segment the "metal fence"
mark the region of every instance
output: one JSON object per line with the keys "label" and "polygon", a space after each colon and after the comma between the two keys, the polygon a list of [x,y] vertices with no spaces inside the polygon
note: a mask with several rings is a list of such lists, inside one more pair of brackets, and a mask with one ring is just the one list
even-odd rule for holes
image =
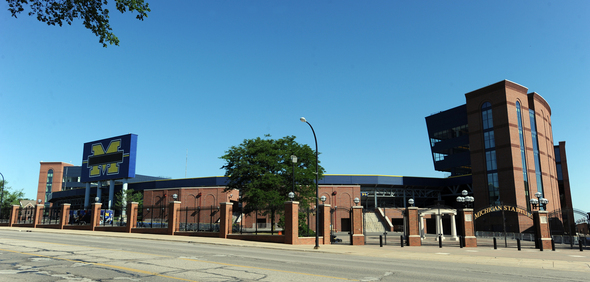
{"label": "metal fence", "polygon": [[9,223],[10,216],[12,211],[12,209],[11,207],[1,208],[0,219],[0,223]]}
{"label": "metal fence", "polygon": [[69,214],[69,218],[68,225],[89,225],[91,224],[92,214],[92,210],[88,209],[89,210],[80,209],[82,210],[70,210]]}
{"label": "metal fence", "polygon": [[299,208],[299,237],[311,237],[315,236],[316,220],[316,215],[317,209],[313,208]]}
{"label": "metal fence", "polygon": [[137,212],[137,222],[135,227],[140,228],[168,228],[168,211],[167,207],[163,205],[157,206],[148,206],[138,207]]}
{"label": "metal fence", "polygon": [[60,224],[61,212],[61,207],[43,207],[40,209],[40,213],[38,216],[38,223],[43,225]]}
{"label": "metal fence", "polygon": [[20,207],[18,211],[17,224],[34,224],[35,207]]}
{"label": "metal fence", "polygon": [[284,221],[284,206],[270,206],[270,205],[263,208],[257,209],[247,214],[243,214],[239,207],[235,209],[235,213],[232,211],[232,232],[241,234],[248,233],[259,234],[276,235],[284,229],[283,223]]}
{"label": "metal fence", "polygon": [[182,208],[177,211],[178,227],[178,231],[199,232],[219,232],[220,224],[220,208],[216,206],[210,206],[208,207],[190,207]]}

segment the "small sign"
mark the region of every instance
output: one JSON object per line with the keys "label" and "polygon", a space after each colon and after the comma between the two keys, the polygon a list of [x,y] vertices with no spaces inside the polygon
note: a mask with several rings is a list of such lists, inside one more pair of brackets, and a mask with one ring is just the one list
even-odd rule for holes
{"label": "small sign", "polygon": [[547,222],[547,217],[545,216],[540,216],[540,222],[546,224]]}
{"label": "small sign", "polygon": [[472,214],[466,214],[465,217],[465,221],[467,222],[471,222],[472,220]]}

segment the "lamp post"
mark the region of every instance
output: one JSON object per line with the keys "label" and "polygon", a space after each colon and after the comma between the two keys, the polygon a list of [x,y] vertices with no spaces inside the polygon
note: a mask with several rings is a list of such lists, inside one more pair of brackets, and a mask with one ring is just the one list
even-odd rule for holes
{"label": "lamp post", "polygon": [[297,156],[293,155],[291,155],[292,167],[292,192],[294,195],[295,183],[295,163],[297,163]]}
{"label": "lamp post", "polygon": [[0,219],[2,219],[2,206],[3,202],[4,186],[4,177],[2,173],[0,173],[0,174],[2,177],[2,189],[0,193],[1,193],[0,196]]}
{"label": "lamp post", "polygon": [[[315,132],[315,131],[310,123],[306,121],[305,117],[301,117],[300,120],[302,122],[307,123],[310,127],[314,136],[315,145],[316,149],[315,151],[316,161],[316,167],[315,165],[316,171],[316,209],[318,208],[319,204],[319,188],[318,184],[319,180],[318,165],[318,151],[317,138]],[[314,249],[319,249],[319,233],[318,235],[319,227],[319,218],[316,213],[316,232],[315,245]]]}
{"label": "lamp post", "polygon": [[532,204],[533,208],[537,208],[538,207],[540,211],[541,209],[545,210],[548,203],[548,199],[542,197],[542,193],[540,192],[536,192],[535,195],[538,199],[531,199],[530,202]]}
{"label": "lamp post", "polygon": [[463,190],[462,192],[462,196],[458,196],[456,199],[457,202],[462,204],[464,208],[471,208],[473,207],[474,197],[470,196],[468,196],[468,192],[467,190]]}

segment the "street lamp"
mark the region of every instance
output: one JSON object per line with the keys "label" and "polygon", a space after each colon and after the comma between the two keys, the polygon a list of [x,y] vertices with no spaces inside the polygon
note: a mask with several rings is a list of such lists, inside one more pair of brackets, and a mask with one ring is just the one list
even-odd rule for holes
{"label": "street lamp", "polygon": [[467,196],[468,192],[467,190],[463,190],[462,192],[462,196],[458,196],[456,199],[457,202],[463,204],[463,207],[466,208],[473,207],[474,197],[470,196]]}
{"label": "street lamp", "polygon": [[538,199],[531,199],[530,202],[532,204],[533,208],[539,208],[539,210],[544,209],[546,209],[546,205],[548,204],[548,199],[542,197],[542,193],[540,192],[536,192],[535,195]]}
{"label": "street lamp", "polygon": [[[316,171],[316,210],[319,205],[319,188],[318,184],[319,180],[318,165],[318,151],[317,138],[315,132],[315,131],[310,123],[306,121],[305,117],[301,117],[300,120],[302,122],[307,123],[310,127],[314,136],[315,145],[316,149],[315,151],[316,161],[316,167],[315,165]],[[316,214],[316,232],[315,245],[314,249],[319,249],[319,218]]]}
{"label": "street lamp", "polygon": [[4,186],[4,177],[2,173],[0,173],[0,174],[2,177],[2,188],[0,196],[0,219],[2,219],[2,206],[3,202]]}
{"label": "street lamp", "polygon": [[297,156],[293,155],[291,155],[292,167],[292,192],[294,195],[295,183],[295,165],[297,162]]}

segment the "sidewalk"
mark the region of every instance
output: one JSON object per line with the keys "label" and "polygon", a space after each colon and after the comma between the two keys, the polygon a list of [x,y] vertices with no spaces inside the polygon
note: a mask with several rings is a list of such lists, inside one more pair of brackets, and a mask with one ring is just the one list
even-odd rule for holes
{"label": "sidewalk", "polygon": [[450,246],[441,248],[437,246],[401,247],[399,243],[393,244],[393,240],[382,247],[375,245],[355,246],[338,244],[330,245],[320,245],[319,249],[315,250],[313,245],[291,245],[276,243],[271,243],[193,236],[178,236],[132,233],[52,229],[38,228],[7,227],[0,227],[0,230],[24,232],[54,233],[83,235],[90,236],[97,236],[168,241],[243,247],[252,247],[310,252],[318,252],[347,255],[367,256],[398,259],[415,260],[457,262],[468,264],[473,264],[550,269],[566,271],[577,271],[590,273],[590,251],[586,250],[582,252],[577,249],[559,248],[555,251],[547,250],[542,252],[536,249],[524,248],[520,252],[515,248],[501,248],[500,246],[495,250],[491,247],[465,248]]}

